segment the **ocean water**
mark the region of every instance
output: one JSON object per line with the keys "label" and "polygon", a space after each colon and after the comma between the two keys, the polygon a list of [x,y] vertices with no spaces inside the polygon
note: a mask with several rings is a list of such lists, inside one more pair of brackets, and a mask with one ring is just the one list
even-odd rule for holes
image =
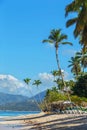
{"label": "ocean water", "polygon": [[30,114],[37,114],[41,112],[39,111],[0,111],[0,117],[11,116],[17,116]]}

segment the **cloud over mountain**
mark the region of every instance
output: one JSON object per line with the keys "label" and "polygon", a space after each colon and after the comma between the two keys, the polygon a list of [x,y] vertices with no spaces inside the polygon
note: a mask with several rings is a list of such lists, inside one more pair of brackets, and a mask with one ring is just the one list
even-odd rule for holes
{"label": "cloud over mountain", "polygon": [[[31,82],[30,82],[29,86],[24,83],[24,82],[19,80],[13,76],[11,75],[2,75],[1,73],[0,78],[0,92],[2,92],[17,95],[22,95],[31,97],[32,95],[33,93],[33,96],[38,93],[38,91],[37,87],[34,85],[32,85],[32,84],[34,80]],[[42,83],[39,87],[40,91],[39,92],[41,92],[56,85],[53,81],[54,81],[54,78],[52,74],[51,73],[47,73],[45,72],[43,73],[39,73],[36,77],[36,79],[40,79]],[[64,72],[65,76],[64,79],[67,80],[68,80],[69,74],[66,72]],[[32,92],[32,93],[31,95],[30,89]]]}
{"label": "cloud over mountain", "polygon": [[27,96],[27,89],[28,89],[26,85],[24,83],[13,76],[11,75],[0,75],[0,92],[3,92],[11,94],[18,94],[25,95],[26,94]]}

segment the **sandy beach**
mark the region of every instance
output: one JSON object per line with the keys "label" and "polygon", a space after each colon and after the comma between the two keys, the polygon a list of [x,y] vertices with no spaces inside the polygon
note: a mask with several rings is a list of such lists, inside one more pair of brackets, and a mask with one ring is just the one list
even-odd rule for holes
{"label": "sandy beach", "polygon": [[0,121],[0,130],[79,130],[77,129],[82,130],[87,130],[87,114],[56,114],[58,113],[52,114],[47,114],[42,112],[42,113],[31,115],[21,116],[17,117],[13,117],[9,118],[11,117],[2,118],[2,121]]}

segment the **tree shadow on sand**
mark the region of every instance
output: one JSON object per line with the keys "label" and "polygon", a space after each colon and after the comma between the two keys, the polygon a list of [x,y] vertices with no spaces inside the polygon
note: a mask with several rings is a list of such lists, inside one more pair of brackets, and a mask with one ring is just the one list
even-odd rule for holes
{"label": "tree shadow on sand", "polygon": [[[48,117],[46,118],[50,119],[50,116],[53,114],[46,114],[42,115],[38,115],[37,117],[37,115],[33,117],[26,117],[19,119],[18,118],[12,119],[7,119],[10,121],[15,120],[13,121],[18,120],[22,120],[26,123],[23,125],[22,126],[22,130],[83,130],[87,130],[87,116],[83,115],[81,115],[75,116],[75,115],[59,119],[59,118],[54,120],[54,119],[42,122],[42,123],[35,122],[35,120],[33,123],[32,119],[36,119],[36,120],[38,119]],[[29,128],[27,127],[31,125],[31,126],[33,127]],[[63,114],[60,115],[63,116]],[[26,126],[26,129],[25,128]]]}

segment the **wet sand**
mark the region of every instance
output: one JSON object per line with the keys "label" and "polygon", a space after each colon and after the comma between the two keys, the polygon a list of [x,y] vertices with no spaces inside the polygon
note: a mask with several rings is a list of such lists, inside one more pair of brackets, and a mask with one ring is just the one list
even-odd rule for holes
{"label": "wet sand", "polygon": [[[3,126],[0,126],[0,130],[87,130],[87,114],[48,114],[41,112],[43,113],[31,115],[22,116],[10,118],[8,117],[9,118],[4,118],[0,123]],[[7,127],[2,127],[5,126]]]}

